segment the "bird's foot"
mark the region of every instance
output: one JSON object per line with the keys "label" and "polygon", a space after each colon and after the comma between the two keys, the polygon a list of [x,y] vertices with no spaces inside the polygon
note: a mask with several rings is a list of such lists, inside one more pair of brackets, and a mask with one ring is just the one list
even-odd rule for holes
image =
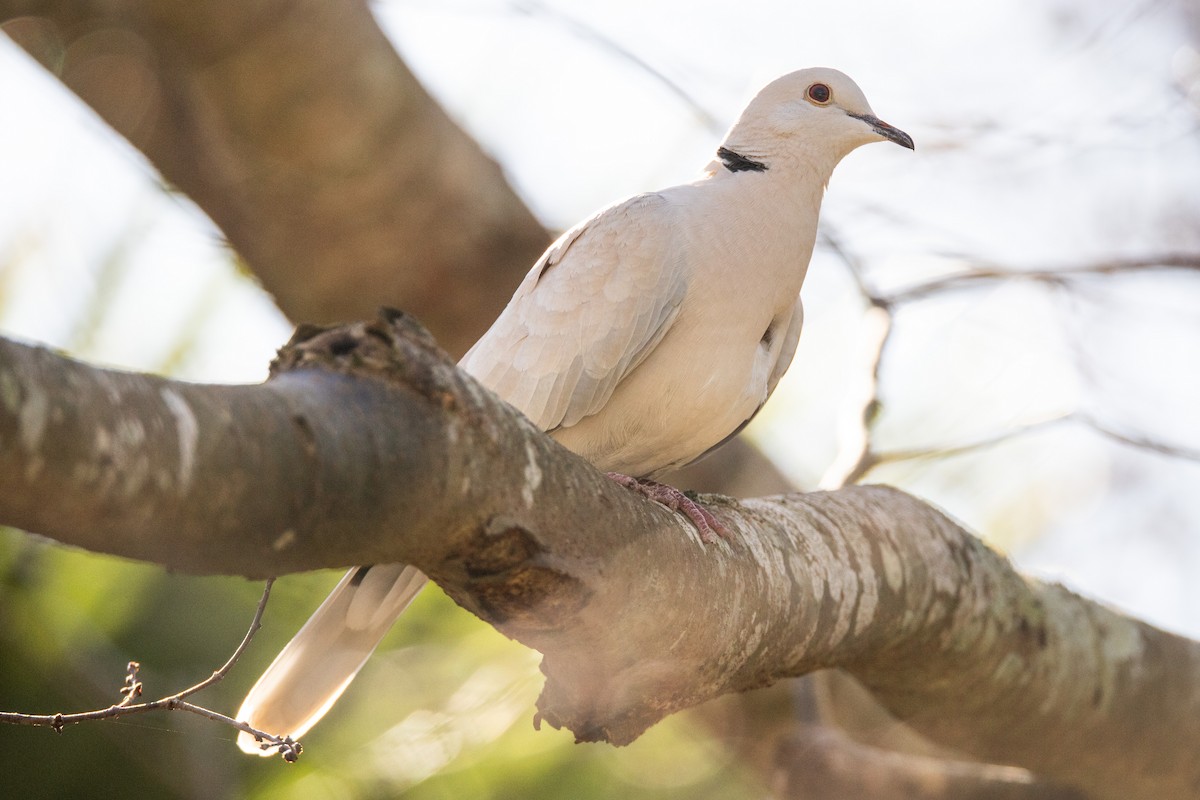
{"label": "bird's foot", "polygon": [[678,489],[662,483],[645,478],[636,478],[619,473],[607,472],[607,477],[624,487],[673,511],[677,511],[686,516],[696,529],[702,541],[709,544],[715,543],[719,539],[731,540],[732,536],[729,530],[709,511]]}

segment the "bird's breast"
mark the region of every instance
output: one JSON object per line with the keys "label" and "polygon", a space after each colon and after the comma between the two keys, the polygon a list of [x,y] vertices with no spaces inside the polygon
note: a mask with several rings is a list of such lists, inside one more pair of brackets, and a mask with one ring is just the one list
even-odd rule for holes
{"label": "bird's breast", "polygon": [[563,445],[587,458],[600,469],[641,476],[659,473],[690,462],[726,438],[754,414],[766,399],[768,377],[779,348],[762,342],[768,323],[741,317],[728,308],[684,310],[672,330],[655,351],[618,385],[603,411],[553,433]]}

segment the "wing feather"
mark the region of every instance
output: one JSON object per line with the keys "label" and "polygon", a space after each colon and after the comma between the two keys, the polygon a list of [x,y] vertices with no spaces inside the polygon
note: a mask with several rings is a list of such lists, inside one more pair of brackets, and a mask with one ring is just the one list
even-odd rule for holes
{"label": "wing feather", "polygon": [[773,393],[781,378],[786,372],[794,358],[800,336],[803,323],[803,307],[801,299],[798,297],[784,332],[780,352],[769,375],[767,390],[767,399]]}
{"label": "wing feather", "polygon": [[675,238],[680,234],[672,223],[673,205],[661,194],[644,194],[609,207],[561,236],[533,267],[498,320],[462,360],[461,366],[545,430],[571,425],[601,409],[619,384],[658,344],[676,318],[687,288],[686,270]]}

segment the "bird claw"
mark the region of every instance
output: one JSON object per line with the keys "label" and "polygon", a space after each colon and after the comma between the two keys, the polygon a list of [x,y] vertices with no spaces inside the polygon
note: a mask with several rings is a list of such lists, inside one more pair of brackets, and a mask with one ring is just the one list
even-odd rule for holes
{"label": "bird claw", "polygon": [[671,510],[680,512],[693,524],[703,542],[707,544],[715,544],[719,539],[732,540],[732,533],[712,513],[677,488],[645,478],[637,478],[619,473],[609,472],[606,476],[624,487]]}

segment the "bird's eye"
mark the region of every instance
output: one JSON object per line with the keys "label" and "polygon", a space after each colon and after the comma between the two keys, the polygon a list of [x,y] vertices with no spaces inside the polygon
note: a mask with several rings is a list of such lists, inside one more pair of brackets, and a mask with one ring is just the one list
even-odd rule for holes
{"label": "bird's eye", "polygon": [[814,83],[808,87],[806,94],[808,99],[814,103],[820,105],[826,105],[832,100],[832,93],[830,89],[826,84],[820,83]]}

